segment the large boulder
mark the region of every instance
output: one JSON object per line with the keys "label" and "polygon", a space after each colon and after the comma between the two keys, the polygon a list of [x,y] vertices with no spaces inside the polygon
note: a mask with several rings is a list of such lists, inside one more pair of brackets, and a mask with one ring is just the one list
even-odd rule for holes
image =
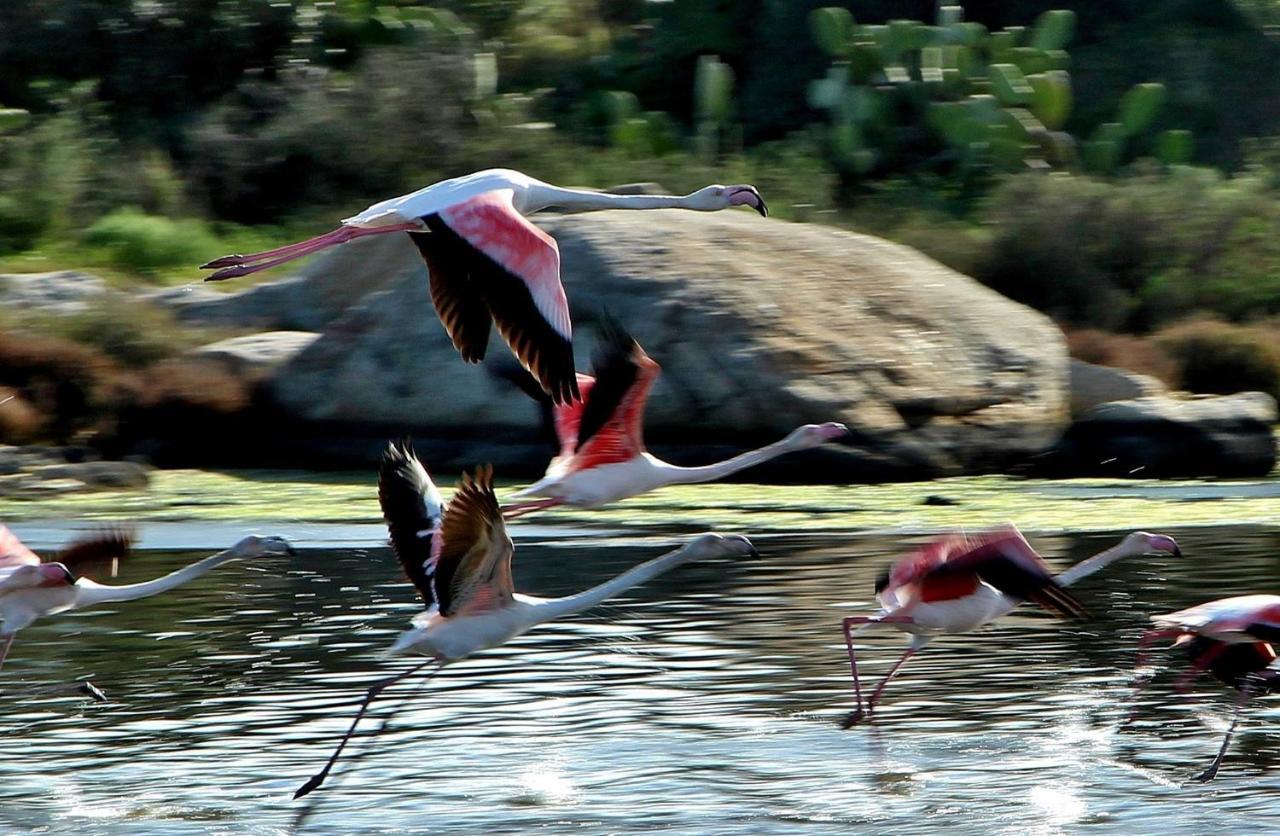
{"label": "large boulder", "polygon": [[[802,423],[841,420],[876,446],[865,473],[844,468],[843,476],[934,475],[1003,466],[1044,448],[1061,432],[1067,416],[1067,359],[1062,334],[1048,319],[905,247],[832,228],[761,219],[747,212],[697,213],[672,210],[537,217],[561,246],[563,278],[572,307],[579,367],[586,368],[602,311],[620,320],[665,368],[648,404],[647,434],[660,452],[665,444],[746,445],[776,438]],[[281,368],[273,381],[275,398],[287,412],[302,419],[451,439],[453,445],[532,437],[539,413],[510,385],[460,361],[431,307],[422,260],[406,236],[394,235],[360,241],[361,259],[341,251],[312,269],[329,286],[378,288],[328,322],[322,336]],[[494,337],[488,362],[508,363],[509,351]]]}
{"label": "large boulder", "polygon": [[1247,392],[1229,396],[1199,397],[1182,400],[1166,397],[1147,397],[1103,404],[1086,413],[1071,426],[1053,450],[1043,458],[1040,469],[1047,474],[1059,476],[1098,475],[1130,476],[1142,478],[1263,476],[1271,472],[1276,462],[1276,442],[1272,429],[1277,420],[1276,400],[1263,392]]}
{"label": "large boulder", "polygon": [[1097,365],[1073,358],[1070,362],[1069,374],[1070,407],[1072,416],[1082,415],[1095,407],[1105,403],[1162,395],[1166,393],[1166,389],[1160,381],[1153,377],[1122,369]]}
{"label": "large boulder", "polygon": [[301,352],[319,337],[319,333],[304,331],[271,331],[234,337],[197,347],[188,352],[191,357],[216,363],[241,379],[256,380],[263,379]]}
{"label": "large boulder", "polygon": [[42,273],[0,275],[0,305],[7,309],[27,309],[56,314],[79,313],[108,291],[105,282],[100,278],[80,272],[65,270]]}

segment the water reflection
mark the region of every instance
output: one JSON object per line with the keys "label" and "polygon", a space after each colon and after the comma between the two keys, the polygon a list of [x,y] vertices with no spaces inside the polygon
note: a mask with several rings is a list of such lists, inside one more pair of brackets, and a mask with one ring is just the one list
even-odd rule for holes
{"label": "water reflection", "polygon": [[[429,825],[447,830],[625,830],[846,832],[851,824],[899,833],[950,828],[1053,833],[1097,823],[1146,832],[1163,825],[1185,831],[1262,826],[1280,786],[1280,737],[1268,702],[1255,701],[1219,780],[1205,788],[1178,786],[1210,760],[1230,711],[1227,692],[1205,679],[1202,704],[1178,696],[1167,678],[1144,693],[1135,729],[1118,734],[1136,638],[1151,615],[1226,595],[1276,589],[1280,536],[1274,530],[1192,530],[1178,533],[1186,558],[1134,558],[1080,583],[1077,591],[1096,618],[1083,625],[1065,625],[1026,607],[979,634],[939,640],[922,652],[887,691],[876,724],[844,733],[834,726],[852,700],[838,617],[872,608],[873,579],[882,566],[922,537],[761,538],[761,559],[694,562],[588,614],[550,625],[450,669],[426,685],[409,682],[392,690],[368,728],[400,707],[376,743],[363,739],[318,799],[304,832],[374,832]],[[43,621],[22,633],[0,679],[0,827],[118,833],[286,833],[296,809],[288,795],[322,763],[364,686],[413,662],[379,658],[418,607],[387,550],[344,549],[229,566],[169,595]],[[663,538],[597,541],[539,538],[520,542],[519,587],[558,596],[595,583],[665,549]],[[1032,538],[1054,564],[1067,565],[1110,545],[1116,535]],[[22,685],[47,685],[90,674],[114,701],[101,706],[70,696],[24,698]],[[904,647],[901,634],[863,634],[860,664],[874,681]],[[192,555],[150,553],[125,568],[122,583],[150,577],[188,561]]]}

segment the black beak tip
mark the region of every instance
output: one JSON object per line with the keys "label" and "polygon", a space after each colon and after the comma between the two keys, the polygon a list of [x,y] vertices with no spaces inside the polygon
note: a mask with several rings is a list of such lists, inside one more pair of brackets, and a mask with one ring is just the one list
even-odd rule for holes
{"label": "black beak tip", "polygon": [[767,218],[769,214],[767,205],[763,199],[757,193],[757,197],[759,201],[759,205],[755,207],[761,216]]}
{"label": "black beak tip", "polygon": [[1180,547],[1176,546],[1175,547],[1172,553],[1174,557],[1182,557],[1183,553]]}
{"label": "black beak tip", "polygon": [[105,704],[108,700],[104,693],[91,682],[84,682],[79,686],[79,691],[87,696],[91,697],[94,701]]}

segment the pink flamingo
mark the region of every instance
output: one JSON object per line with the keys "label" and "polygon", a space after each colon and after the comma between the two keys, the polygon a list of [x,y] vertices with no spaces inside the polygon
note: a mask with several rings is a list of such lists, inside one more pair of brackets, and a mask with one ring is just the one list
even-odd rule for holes
{"label": "pink flamingo", "polygon": [[1137,667],[1144,666],[1144,649],[1153,642],[1167,638],[1175,638],[1174,646],[1186,646],[1192,669],[1180,679],[1179,688],[1183,689],[1197,676],[1207,670],[1238,692],[1231,722],[1217,755],[1209,767],[1193,779],[1205,783],[1216,777],[1235,731],[1243,707],[1252,694],[1280,691],[1280,668],[1274,667],[1278,656],[1271,642],[1280,641],[1280,596],[1257,594],[1220,599],[1169,614],[1152,616],[1156,627],[1144,634],[1140,643]]}
{"label": "pink flamingo", "polygon": [[[911,657],[938,635],[964,633],[993,622],[1027,599],[1062,617],[1082,617],[1084,606],[1063,588],[1122,558],[1149,553],[1181,553],[1174,539],[1165,535],[1134,531],[1116,545],[1056,575],[1016,528],[1010,525],[975,536],[953,535],[940,539],[899,561],[876,581],[876,595],[883,608],[878,615],[847,617],[842,622],[853,677],[856,707],[841,723],[845,729],[871,716],[887,685]],[[881,624],[911,634],[909,647],[879,683],[864,707],[852,638],[854,624],[860,629]]]}
{"label": "pink flamingo", "polygon": [[[78,540],[58,555],[56,562],[44,562],[5,527],[0,525],[0,640],[0,667],[6,657],[18,631],[44,616],[104,603],[134,600],[161,593],[197,578],[227,561],[293,551],[282,538],[247,537],[231,548],[167,575],[144,583],[117,586],[99,584],[87,577],[77,577],[73,569],[89,563],[118,560],[128,554],[134,535],[125,531],[107,531]],[[93,689],[94,698],[102,698],[101,693]]]}
{"label": "pink flamingo", "polygon": [[354,720],[322,770],[300,787],[294,799],[320,788],[370,704],[385,688],[433,664],[432,676],[448,664],[506,642],[547,621],[582,611],[695,558],[755,554],[754,548],[744,536],[701,535],[679,549],[639,565],[606,582],[571,596],[547,599],[515,593],[511,567],[514,550],[492,487],[492,468],[480,467],[473,476],[465,474],[448,507],[408,443],[389,445],[380,466],[379,497],[397,559],[428,608],[413,619],[413,628],[402,634],[390,649],[391,654],[418,653],[431,659],[381,681],[367,691]]}
{"label": "pink flamingo", "polygon": [[845,425],[833,422],[801,426],[780,441],[708,466],[680,467],[656,458],[645,449],[642,426],[646,399],[661,369],[645,352],[638,342],[617,324],[609,323],[604,332],[603,351],[594,364],[595,377],[578,374],[578,387],[584,399],[556,406],[552,412],[560,449],[542,479],[512,495],[515,500],[537,495],[545,498],[509,505],[502,510],[508,519],[532,511],[563,505],[591,509],[666,485],[714,481],[744,469],[791,452],[813,448],[850,433]]}
{"label": "pink flamingo", "polygon": [[254,254],[224,256],[202,266],[207,269],[220,268],[206,280],[220,280],[254,273],[356,238],[392,232],[409,232],[427,263],[432,301],[456,348],[467,362],[479,362],[485,355],[491,321],[525,368],[529,370],[556,404],[577,398],[569,308],[561,281],[556,241],[524,217],[552,206],[568,211],[678,208],[711,212],[743,204],[767,217],[767,207],[758,191],[751,185],[711,185],[685,196],[618,195],[552,186],[512,170],[490,169],[437,183],[412,193],[380,202],[343,221],[338,229],[302,242]]}

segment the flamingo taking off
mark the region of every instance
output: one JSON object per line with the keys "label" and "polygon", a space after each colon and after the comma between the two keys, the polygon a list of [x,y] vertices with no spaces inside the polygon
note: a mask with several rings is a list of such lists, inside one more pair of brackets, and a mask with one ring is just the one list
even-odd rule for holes
{"label": "flamingo taking off", "polygon": [[0,526],[0,659],[2,665],[17,632],[44,616],[104,603],[134,600],[158,594],[188,582],[231,560],[262,557],[269,554],[292,553],[291,547],[281,538],[249,536],[228,549],[167,575],[147,582],[127,585],[104,585],[74,573],[72,569],[88,563],[119,559],[128,553],[132,540],[131,533],[116,531],[103,532],[77,541],[57,556],[57,562],[43,562],[4,526]]}
{"label": "flamingo taking off", "polygon": [[675,208],[712,211],[743,205],[767,217],[767,207],[756,188],[749,185],[711,185],[685,196],[618,195],[552,186],[512,170],[490,169],[437,183],[409,194],[380,202],[343,221],[338,229],[302,242],[254,254],[224,256],[202,266],[216,271],[206,280],[220,280],[254,273],[356,238],[391,232],[408,232],[427,263],[432,301],[456,348],[467,362],[479,362],[485,355],[491,321],[525,368],[529,370],[556,404],[577,399],[570,315],[560,276],[559,252],[555,240],[524,217],[552,206],[568,211]]}
{"label": "flamingo taking off", "polygon": [[579,373],[577,380],[583,399],[553,407],[553,418],[560,449],[542,479],[512,495],[515,500],[533,496],[545,497],[508,506],[502,511],[507,518],[562,504],[591,509],[667,485],[713,481],[790,452],[813,448],[849,434],[847,426],[833,422],[800,426],[780,441],[708,466],[688,467],[674,466],[651,455],[645,448],[642,426],[646,399],[661,368],[621,326],[610,321],[603,332],[602,349],[594,364],[595,377]]}
{"label": "flamingo taking off", "polygon": [[[1117,545],[1083,561],[1056,576],[1016,528],[1010,525],[977,536],[954,535],[942,538],[901,559],[876,581],[876,595],[883,609],[875,616],[845,617],[843,628],[854,683],[856,707],[841,723],[846,729],[871,715],[884,690],[908,659],[938,635],[968,632],[989,623],[1008,613],[1026,599],[1062,617],[1082,617],[1084,606],[1063,588],[1122,558],[1151,553],[1181,553],[1176,541],[1167,535],[1133,532]],[[859,625],[858,630],[882,624],[912,634],[909,647],[878,684],[864,708],[852,637],[853,625]]]}
{"label": "flamingo taking off", "polygon": [[1141,641],[1137,665],[1140,669],[1144,664],[1143,649],[1160,639],[1175,638],[1174,647],[1185,645],[1192,669],[1181,679],[1180,687],[1187,685],[1193,678],[1207,670],[1224,683],[1237,690],[1238,694],[1231,722],[1218,753],[1209,767],[1194,778],[1205,783],[1215,777],[1228,749],[1244,705],[1252,695],[1280,691],[1280,667],[1276,667],[1277,653],[1272,644],[1280,640],[1280,595],[1257,594],[1220,599],[1169,614],[1153,616],[1154,629],[1147,631]]}
{"label": "flamingo taking off", "polygon": [[389,445],[380,465],[379,498],[388,527],[392,547],[407,577],[417,589],[428,609],[413,619],[413,628],[403,633],[390,649],[391,654],[417,653],[431,658],[368,689],[353,722],[323,769],[298,789],[295,800],[322,785],[373,699],[388,686],[434,664],[437,672],[448,664],[506,642],[547,621],[582,611],[693,559],[756,553],[745,536],[704,534],[683,547],[635,567],[610,580],[572,596],[544,599],[514,592],[511,565],[514,550],[492,487],[492,469],[479,467],[473,476],[465,475],[447,507],[408,443]]}

